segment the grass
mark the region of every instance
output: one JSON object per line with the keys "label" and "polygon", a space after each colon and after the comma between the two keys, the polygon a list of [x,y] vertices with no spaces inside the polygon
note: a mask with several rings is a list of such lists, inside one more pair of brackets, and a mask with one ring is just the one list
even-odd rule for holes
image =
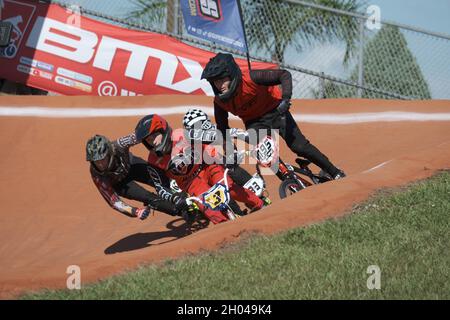
{"label": "grass", "polygon": [[[24,299],[263,299],[450,299],[450,250],[449,246],[450,198],[450,172],[444,172],[432,178],[395,191],[382,192],[367,202],[358,206],[348,215],[343,218],[285,232],[272,236],[252,236],[238,244],[222,250],[165,262],[159,265],[142,266],[136,271],[83,287],[79,290],[44,291],[25,295]],[[371,265],[378,265],[381,271],[381,290],[371,290],[367,289],[367,268]]]}

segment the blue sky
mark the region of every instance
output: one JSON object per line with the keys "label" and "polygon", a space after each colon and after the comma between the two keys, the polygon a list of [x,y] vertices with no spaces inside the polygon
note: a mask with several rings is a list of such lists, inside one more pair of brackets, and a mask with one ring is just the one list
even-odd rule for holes
{"label": "blue sky", "polygon": [[418,27],[431,31],[450,34],[450,0],[367,0],[368,5],[378,5],[381,10],[381,20],[387,20]]}

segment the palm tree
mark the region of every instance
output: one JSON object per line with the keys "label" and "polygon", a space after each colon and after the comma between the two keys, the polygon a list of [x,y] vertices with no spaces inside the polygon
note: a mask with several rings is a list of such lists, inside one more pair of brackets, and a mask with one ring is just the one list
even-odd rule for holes
{"label": "palm tree", "polygon": [[[137,8],[126,17],[133,22],[135,22],[151,26],[155,29],[163,30],[162,26],[165,20],[166,12],[167,0],[131,0],[131,3]],[[175,0],[168,0],[172,2]]]}
{"label": "palm tree", "polygon": [[[272,0],[242,0],[243,12],[248,42],[253,51],[263,50],[271,53],[272,58],[278,62],[283,63],[286,48],[291,44],[298,51],[303,51],[307,46],[317,43],[324,43],[338,40],[346,42],[346,49],[344,62],[348,61],[355,47],[355,43],[358,39],[359,27],[357,19],[351,17],[329,12],[284,1]],[[307,2],[350,12],[358,12],[363,5],[362,1],[354,0],[311,0]]]}

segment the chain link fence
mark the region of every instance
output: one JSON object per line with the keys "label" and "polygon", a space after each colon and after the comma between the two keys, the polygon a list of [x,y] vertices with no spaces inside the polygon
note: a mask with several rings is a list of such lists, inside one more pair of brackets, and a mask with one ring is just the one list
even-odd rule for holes
{"label": "chain link fence", "polygon": [[[294,81],[294,98],[338,98],[347,97],[397,99],[450,99],[450,36],[431,32],[390,22],[374,20],[374,16],[369,16],[360,13],[366,9],[364,4],[357,0],[312,0],[308,2],[296,0],[241,0],[251,59],[277,63],[292,72]],[[76,5],[80,7],[82,13],[93,18],[131,28],[169,34],[189,44],[212,51],[226,51],[243,56],[230,49],[196,39],[186,33],[178,0],[110,0],[106,1],[70,0],[50,1],[65,6]],[[326,3],[332,7],[324,7],[320,3]]]}

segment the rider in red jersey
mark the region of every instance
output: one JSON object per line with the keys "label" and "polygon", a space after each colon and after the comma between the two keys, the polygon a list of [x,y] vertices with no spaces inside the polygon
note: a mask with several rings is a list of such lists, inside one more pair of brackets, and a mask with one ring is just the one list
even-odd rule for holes
{"label": "rider in red jersey", "polygon": [[[159,115],[153,114],[141,119],[136,126],[135,133],[138,142],[142,142],[149,151],[148,161],[151,166],[158,169],[153,171],[155,185],[161,198],[174,202],[179,207],[186,203],[186,194],[174,194],[167,189],[169,183],[168,178],[174,179],[182,190],[193,196],[199,196],[224,177],[224,168],[222,164],[206,164],[202,156],[206,155],[211,159],[217,158],[220,163],[219,154],[213,146],[202,143],[197,153],[185,136],[182,129],[173,132],[166,120]],[[253,211],[260,209],[264,206],[264,202],[252,192],[236,184],[228,176],[228,182],[231,198],[244,203]],[[221,212],[215,211],[200,205],[200,208],[207,218],[215,224],[228,220]]]}

